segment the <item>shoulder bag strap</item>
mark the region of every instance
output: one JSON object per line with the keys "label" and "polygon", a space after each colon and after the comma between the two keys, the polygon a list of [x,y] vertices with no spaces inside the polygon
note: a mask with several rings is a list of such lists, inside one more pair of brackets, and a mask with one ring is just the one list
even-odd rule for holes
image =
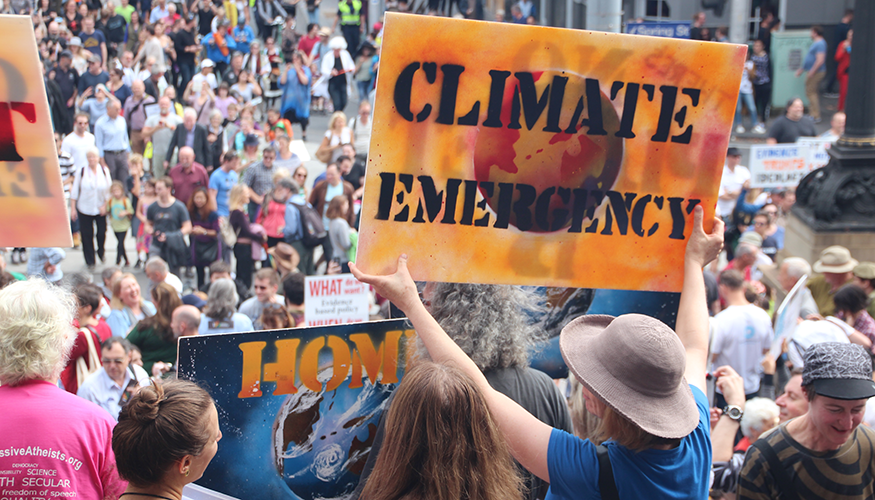
{"label": "shoulder bag strap", "polygon": [[602,500],[619,500],[619,496],[607,447],[603,445],[597,445],[596,450],[599,467],[599,476],[598,481]]}
{"label": "shoulder bag strap", "polygon": [[769,470],[776,483],[776,488],[780,493],[781,499],[798,499],[799,496],[793,484],[789,475],[777,455],[773,447],[764,439],[760,439],[751,445],[755,448],[763,455],[769,466]]}

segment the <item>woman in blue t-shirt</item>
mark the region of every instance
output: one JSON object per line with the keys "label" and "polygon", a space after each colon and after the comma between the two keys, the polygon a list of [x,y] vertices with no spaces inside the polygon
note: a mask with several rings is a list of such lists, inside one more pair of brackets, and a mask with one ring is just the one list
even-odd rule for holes
{"label": "woman in blue t-shirt", "polygon": [[[352,263],[351,270],[358,280],[374,285],[378,293],[405,311],[434,362],[457,365],[477,383],[514,456],[524,468],[551,484],[547,499],[622,498],[672,499],[677,498],[702,499],[708,496],[711,454],[708,402],[704,393],[708,346],[708,313],[702,268],[719,254],[722,246],[723,222],[715,219],[711,235],[703,232],[703,211],[700,205],[695,210],[693,230],[686,248],[683,285],[675,333],[660,321],[634,313],[617,317],[594,315],[579,317],[563,329],[560,338],[560,350],[569,368],[582,385],[587,409],[603,420],[595,433],[609,460],[599,459],[599,448],[592,443],[542,423],[510,399],[491,388],[483,374],[428,313],[407,270],[407,255],[400,256],[396,273],[390,276],[365,276]],[[600,463],[609,463],[613,472],[599,481]],[[428,301],[428,286],[422,297]]]}

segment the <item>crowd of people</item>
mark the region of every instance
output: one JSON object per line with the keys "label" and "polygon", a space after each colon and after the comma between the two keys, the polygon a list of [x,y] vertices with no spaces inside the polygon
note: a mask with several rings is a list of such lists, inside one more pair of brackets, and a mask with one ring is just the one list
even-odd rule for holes
{"label": "crowd of people", "polygon": [[[787,123],[782,123],[783,127],[774,126],[767,129],[766,125],[770,118],[774,76],[771,55],[771,35],[781,27],[781,21],[770,8],[763,8],[760,14],[760,21],[744,67],[735,117],[735,133],[742,134],[749,130],[757,135],[766,135],[771,143],[794,142],[799,136],[816,136],[813,125],[822,121],[821,94],[838,97],[837,111],[843,112],[845,108],[853,34],[852,24],[854,15],[853,9],[847,9],[833,32],[833,39],[829,45],[826,40],[824,28],[819,25],[812,26],[809,33],[812,41],[795,73],[796,78],[804,77],[805,93],[809,103],[809,114],[803,118],[802,99],[793,99],[785,108],[792,129],[803,128],[805,133],[798,133],[790,140],[783,140]],[[707,41],[728,42],[728,28],[719,26],[713,31],[705,26],[707,19],[706,12],[698,12],[693,16],[689,39]],[[743,108],[747,109],[751,124],[749,129],[744,128]],[[835,61],[835,69],[827,72],[828,59]],[[791,113],[790,108],[800,107],[797,114],[795,108]],[[826,57],[829,50],[833,58]],[[833,92],[837,85],[838,92]]]}
{"label": "crowd of people", "polygon": [[[683,289],[675,329],[645,315],[581,316],[563,328],[558,344],[574,383],[562,385],[528,366],[529,356],[544,334],[526,316],[533,306],[533,295],[516,286],[432,283],[417,287],[407,271],[407,255],[400,256],[394,275],[370,276],[349,265],[353,274],[403,311],[416,329],[419,350],[381,420],[355,498],[380,499],[470,496],[487,499],[677,497],[766,499],[791,490],[799,498],[822,498],[824,493],[854,497],[874,486],[866,467],[875,435],[868,399],[875,395],[872,368],[875,322],[866,310],[875,294],[875,264],[855,262],[843,247],[828,247],[813,267],[820,274],[808,280],[797,329],[775,347],[769,313],[773,298],[745,267],[732,264],[718,274],[715,292],[709,269],[722,252],[725,225],[717,218],[711,233],[703,231],[703,210],[697,206],[685,257]],[[210,395],[192,383],[173,380],[176,339],[187,335],[290,326],[293,303],[303,300],[303,282],[263,268],[254,275],[256,295],[241,303],[227,263],[213,262],[207,302],[179,294],[177,283],[162,260],[152,257],[146,265],[153,287],[146,302],[135,279],[117,269],[103,274],[104,286],[88,283],[88,275],[70,274],[58,287],[40,279],[10,282],[0,292],[0,400],[10,404],[0,418],[13,443],[64,450],[84,459],[78,468],[61,465],[57,471],[81,491],[96,491],[102,499],[122,496],[180,498],[183,486],[200,477],[217,450],[221,429]],[[787,258],[779,268],[780,288],[792,288],[813,271],[803,259]],[[30,439],[23,426],[46,426],[54,431]],[[61,425],[49,417],[62,409],[66,417]],[[103,293],[107,283],[114,289],[109,306]],[[122,317],[134,325],[117,332]]]}

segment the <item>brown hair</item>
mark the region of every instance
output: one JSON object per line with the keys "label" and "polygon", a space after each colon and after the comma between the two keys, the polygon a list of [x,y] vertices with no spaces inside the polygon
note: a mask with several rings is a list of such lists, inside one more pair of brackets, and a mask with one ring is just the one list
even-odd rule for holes
{"label": "brown hair", "polygon": [[[205,187],[202,186],[195,189],[187,203],[188,211],[192,220],[204,221],[208,221],[210,213],[216,210],[213,201]],[[203,193],[206,198],[206,202],[203,207],[197,208],[194,202],[194,198],[199,193]]]}
{"label": "brown hair", "polygon": [[279,305],[271,305],[274,307],[265,307],[259,320],[264,330],[270,330],[290,328],[294,328],[296,325],[296,321],[286,309],[286,308]]}
{"label": "brown hair", "polygon": [[113,431],[112,446],[119,475],[125,480],[137,487],[144,488],[160,482],[176,461],[188,455],[198,456],[211,439],[206,422],[209,409],[215,403],[206,391],[192,382],[181,380],[172,380],[163,384],[144,387],[121,409],[118,422]]}
{"label": "brown hair", "polygon": [[[337,218],[345,219],[347,214],[342,212],[342,205],[345,201],[348,205],[348,199],[344,196],[335,196],[329,203],[326,212],[326,216],[329,220]],[[351,208],[347,205],[347,211]]]}
{"label": "brown hair", "polygon": [[521,498],[523,487],[506,445],[481,393],[470,378],[457,368],[421,360],[405,374],[386,418],[385,441],[361,496],[362,500],[393,500],[403,498],[425,498],[441,500],[504,500]]}
{"label": "brown hair", "polygon": [[667,439],[656,436],[647,432],[605,404],[601,420],[593,433],[593,441],[599,443],[610,439],[631,450],[636,452],[662,445],[676,445],[680,443],[680,439]]}
{"label": "brown hair", "polygon": [[270,284],[275,286],[279,286],[280,282],[278,273],[274,269],[270,268],[261,268],[254,274],[254,278],[260,280],[267,280]]}
{"label": "brown hair", "polygon": [[155,286],[151,293],[156,310],[155,314],[140,321],[138,326],[138,330],[153,328],[158,336],[166,342],[172,342],[174,338],[170,325],[173,311],[183,304],[176,290],[171,286],[163,282]]}

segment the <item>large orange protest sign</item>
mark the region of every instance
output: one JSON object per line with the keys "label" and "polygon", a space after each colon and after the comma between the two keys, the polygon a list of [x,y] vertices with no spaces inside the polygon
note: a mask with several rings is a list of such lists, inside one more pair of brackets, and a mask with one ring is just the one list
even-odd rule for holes
{"label": "large orange protest sign", "polygon": [[684,248],[691,229],[692,208],[701,202],[709,216],[714,212],[746,51],[745,46],[394,14],[386,16],[357,262],[365,272],[384,273],[393,270],[399,252],[409,253],[412,276],[419,280],[680,291]]}
{"label": "large orange protest sign", "polygon": [[72,246],[69,220],[65,204],[52,127],[41,67],[33,32],[33,24],[28,16],[1,15],[0,20],[0,63],[0,186],[0,246],[31,247]]}

